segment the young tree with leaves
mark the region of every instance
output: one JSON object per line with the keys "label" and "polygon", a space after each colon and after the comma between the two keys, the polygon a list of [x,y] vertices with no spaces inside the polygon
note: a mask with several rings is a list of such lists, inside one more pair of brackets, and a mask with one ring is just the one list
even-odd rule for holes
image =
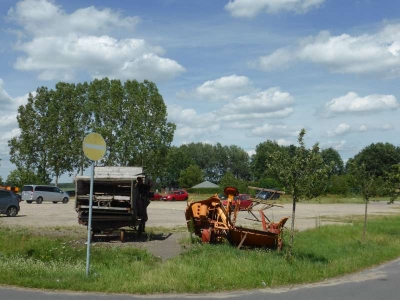
{"label": "young tree with leaves", "polygon": [[365,202],[365,206],[364,223],[363,230],[362,239],[365,243],[366,238],[367,218],[368,208],[368,204],[371,197],[378,196],[384,194],[391,188],[387,181],[380,176],[376,176],[376,172],[368,168],[365,163],[358,164],[354,161],[349,165],[351,171],[350,175],[352,176],[353,186],[356,188],[363,198]]}
{"label": "young tree with leaves", "polygon": [[294,240],[295,222],[296,205],[299,200],[303,198],[312,198],[317,196],[323,191],[319,188],[321,181],[325,181],[331,168],[331,167],[324,164],[323,159],[319,151],[319,147],[317,142],[311,149],[307,149],[304,142],[305,129],[302,129],[298,136],[299,147],[294,148],[293,154],[288,151],[276,151],[270,154],[269,158],[266,163],[271,172],[277,177],[284,186],[287,193],[292,195],[292,215],[290,235],[290,253],[291,253]]}

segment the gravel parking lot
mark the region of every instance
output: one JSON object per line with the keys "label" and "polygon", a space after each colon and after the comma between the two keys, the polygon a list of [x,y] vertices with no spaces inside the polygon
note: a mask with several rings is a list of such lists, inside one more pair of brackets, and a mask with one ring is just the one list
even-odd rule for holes
{"label": "gravel parking lot", "polygon": [[[66,204],[56,204],[44,202],[41,204],[21,202],[21,209],[19,215],[14,218],[0,216],[0,223],[5,225],[14,226],[41,227],[72,226],[84,227],[78,224],[77,215],[74,208],[74,200]],[[325,217],[336,217],[356,215],[363,215],[365,207],[363,204],[309,204],[300,202],[297,206],[296,211],[296,228],[300,230],[315,227],[319,219],[321,225],[330,223]],[[186,206],[186,202],[173,202],[153,201],[148,208],[149,222],[148,220],[147,227],[157,226],[171,228],[178,226],[186,226],[186,222],[184,214]],[[374,215],[378,214],[383,215],[400,214],[400,202],[389,205],[384,201],[371,202],[368,207],[368,215]],[[277,221],[281,218],[287,216],[291,216],[291,212],[292,208],[291,204],[285,204],[283,208],[277,207],[267,210],[265,215],[272,220]],[[239,213],[237,224],[243,226],[258,226],[256,222],[247,219],[253,217],[244,211]]]}

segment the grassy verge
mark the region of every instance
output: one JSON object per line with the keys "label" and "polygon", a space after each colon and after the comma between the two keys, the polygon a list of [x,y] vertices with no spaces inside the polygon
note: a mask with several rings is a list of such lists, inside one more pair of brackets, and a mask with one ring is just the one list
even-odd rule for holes
{"label": "grassy verge", "polygon": [[33,235],[27,230],[0,227],[0,284],[6,284],[37,288],[122,293],[148,294],[159,293],[193,293],[261,288],[315,282],[357,271],[396,258],[400,256],[400,216],[373,217],[368,224],[367,243],[361,243],[362,223],[360,218],[349,225],[331,226],[324,226],[296,234],[292,258],[288,258],[286,250],[279,252],[246,249],[239,250],[226,244],[216,245],[205,245],[199,244],[191,245],[186,252],[178,257],[166,261],[162,261],[143,250],[132,247],[119,247],[94,245],[92,249],[91,262],[91,275],[87,279],[85,275],[86,247],[72,238],[64,237],[53,237]]}

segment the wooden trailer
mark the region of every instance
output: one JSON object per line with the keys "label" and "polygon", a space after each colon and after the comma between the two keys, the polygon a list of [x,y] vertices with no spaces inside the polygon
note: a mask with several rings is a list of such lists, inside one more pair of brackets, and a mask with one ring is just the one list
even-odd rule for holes
{"label": "wooden trailer", "polygon": [[[130,227],[140,232],[144,231],[147,218],[147,205],[149,204],[151,195],[150,190],[150,185],[146,183],[146,179],[142,167],[95,167],[94,171],[93,192],[92,219],[92,229],[93,234],[106,233],[110,233],[124,227]],[[76,200],[75,204],[75,208],[78,214],[78,223],[88,227],[90,195],[90,176],[76,176],[75,181],[76,186],[75,191]]]}

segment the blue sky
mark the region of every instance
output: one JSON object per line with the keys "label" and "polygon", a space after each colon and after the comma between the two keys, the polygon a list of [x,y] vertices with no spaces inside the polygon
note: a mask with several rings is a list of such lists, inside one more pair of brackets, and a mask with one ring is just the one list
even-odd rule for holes
{"label": "blue sky", "polygon": [[1,0],[0,5],[0,108],[0,155],[1,161],[0,174],[4,180],[14,167],[9,161],[8,139],[19,134],[16,118],[18,106],[26,104],[27,94],[40,86],[54,87],[57,81],[80,82],[103,77],[155,81],[168,109],[168,120],[177,124],[173,145],[177,146],[188,142],[220,143],[224,145],[238,145],[251,155],[258,144],[268,140],[274,140],[283,145],[295,144],[300,128],[306,128],[306,143],[310,146],[316,142],[323,148],[334,147],[346,161],[371,143],[386,142],[399,146],[400,48],[400,1],[346,0],[219,0],[99,1]]}

